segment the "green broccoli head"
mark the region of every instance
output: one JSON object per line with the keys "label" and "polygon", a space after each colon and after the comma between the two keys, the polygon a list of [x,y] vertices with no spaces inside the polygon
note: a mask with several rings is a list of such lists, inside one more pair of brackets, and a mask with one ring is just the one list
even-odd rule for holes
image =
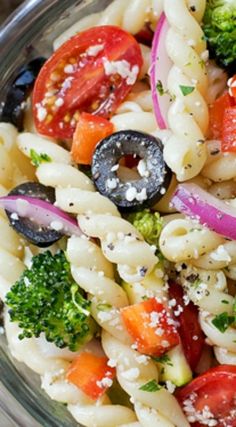
{"label": "green broccoli head", "polygon": [[203,20],[203,30],[206,37],[211,55],[218,63],[224,67],[234,67],[236,64],[236,4],[235,0],[207,0],[207,3],[205,13]]}
{"label": "green broccoli head", "polygon": [[158,212],[152,212],[148,209],[144,209],[143,211],[137,212],[128,216],[128,219],[141,234],[144,238],[149,244],[158,246],[158,242],[159,236],[163,226],[163,221]]}
{"label": "green broccoli head", "polygon": [[17,321],[22,331],[19,337],[21,339],[33,337],[38,337],[43,331],[47,340],[55,343],[56,346],[60,348],[68,347],[70,350],[75,351],[91,339],[96,329],[95,323],[90,315],[90,302],[85,299],[80,288],[73,279],[70,272],[70,266],[63,251],[60,251],[53,256],[49,250],[32,258],[32,264],[31,268],[25,270],[20,278],[12,287],[6,297],[6,302],[10,309],[9,312],[11,321]]}

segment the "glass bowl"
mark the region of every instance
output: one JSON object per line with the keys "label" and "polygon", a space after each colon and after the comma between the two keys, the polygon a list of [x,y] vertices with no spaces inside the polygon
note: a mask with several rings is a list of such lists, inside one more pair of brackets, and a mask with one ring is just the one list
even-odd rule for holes
{"label": "glass bowl", "polygon": [[[23,64],[40,55],[47,56],[52,52],[52,41],[62,32],[82,17],[95,12],[103,10],[112,0],[27,0],[0,28],[0,50],[1,54],[0,69],[0,106],[4,102],[7,91],[18,70]],[[72,418],[64,405],[52,401],[41,389],[39,376],[33,372],[23,364],[14,360],[9,353],[5,336],[1,333],[0,338],[0,423],[1,427],[73,427],[78,425]]]}

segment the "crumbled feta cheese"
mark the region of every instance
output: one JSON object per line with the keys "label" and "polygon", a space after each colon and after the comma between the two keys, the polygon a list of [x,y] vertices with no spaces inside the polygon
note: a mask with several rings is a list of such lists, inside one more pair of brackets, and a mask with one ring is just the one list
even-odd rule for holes
{"label": "crumbled feta cheese", "polygon": [[111,172],[114,172],[118,170],[119,168],[119,164],[117,164],[113,166],[112,165]]}
{"label": "crumbled feta cheese", "polygon": [[104,49],[104,44],[98,44],[96,45],[90,46],[86,51],[85,53],[90,56],[96,56],[100,51]]}
{"label": "crumbled feta cheese", "polygon": [[206,62],[208,61],[209,57],[209,52],[210,51],[206,50],[202,52],[200,56],[203,61]]}
{"label": "crumbled feta cheese", "polygon": [[143,159],[141,159],[138,164],[137,168],[138,172],[141,177],[149,177],[150,173],[147,168],[147,165],[145,160]]}
{"label": "crumbled feta cheese", "polygon": [[149,324],[150,327],[155,328],[158,324],[160,320],[160,314],[157,312],[154,311],[150,313],[150,317],[151,321]]}
{"label": "crumbled feta cheese", "polygon": [[139,355],[135,357],[136,361],[140,364],[142,364],[147,365],[149,360],[149,357],[145,355]]}
{"label": "crumbled feta cheese", "polygon": [[166,386],[167,390],[171,393],[175,393],[174,392],[176,388],[175,383],[174,385],[171,381],[167,380],[166,382]]}
{"label": "crumbled feta cheese", "polygon": [[139,193],[137,192],[136,196],[136,200],[139,201],[143,201],[147,199],[147,193],[146,188],[143,188]]}
{"label": "crumbled feta cheese", "polygon": [[108,366],[111,367],[116,367],[116,363],[117,364],[115,359],[109,359],[107,363]]}
{"label": "crumbled feta cheese", "polygon": [[40,122],[44,121],[47,115],[47,110],[43,107],[40,105],[37,109],[37,117]]}
{"label": "crumbled feta cheese", "polygon": [[135,187],[129,187],[126,192],[125,197],[127,201],[131,202],[136,199],[137,193],[137,191]]}
{"label": "crumbled feta cheese", "polygon": [[99,320],[100,320],[102,324],[103,322],[108,321],[112,319],[112,314],[110,312],[104,311],[99,311],[97,315]]}
{"label": "crumbled feta cheese", "polygon": [[18,214],[14,212],[15,213],[11,213],[10,218],[11,216],[11,219],[15,221],[18,220],[19,220],[19,218]]}
{"label": "crumbled feta cheese", "polygon": [[50,224],[50,227],[54,230],[59,231],[63,229],[63,225],[62,222],[58,221],[54,220],[56,221],[52,221]]}
{"label": "crumbled feta cheese", "polygon": [[126,83],[129,85],[133,85],[135,82],[137,78],[139,72],[139,68],[138,65],[134,65],[131,69],[131,64],[125,60],[117,61],[110,61],[106,58],[104,56],[103,61],[103,63],[106,75],[119,74],[122,78],[126,79]]}
{"label": "crumbled feta cheese", "polygon": [[74,72],[74,68],[72,64],[68,64],[64,67],[64,71],[66,74],[70,74]]}
{"label": "crumbled feta cheese", "polygon": [[127,380],[129,381],[133,381],[137,379],[138,378],[140,374],[140,370],[137,368],[132,368],[130,369],[125,371],[121,373],[122,377]]}
{"label": "crumbled feta cheese", "polygon": [[55,102],[55,106],[60,107],[64,104],[64,102],[63,98],[59,98],[61,97],[57,98]]}
{"label": "crumbled feta cheese", "polygon": [[110,190],[114,189],[116,188],[118,184],[118,180],[115,178],[110,178],[112,179],[107,179],[106,182],[106,188]]}
{"label": "crumbled feta cheese", "polygon": [[96,383],[99,388],[102,388],[111,387],[113,383],[113,380],[111,378],[105,377],[100,381],[97,381]]}
{"label": "crumbled feta cheese", "polygon": [[231,257],[230,256],[223,245],[219,245],[217,249],[215,251],[210,254],[210,258],[216,261],[222,261],[229,262],[231,261]]}

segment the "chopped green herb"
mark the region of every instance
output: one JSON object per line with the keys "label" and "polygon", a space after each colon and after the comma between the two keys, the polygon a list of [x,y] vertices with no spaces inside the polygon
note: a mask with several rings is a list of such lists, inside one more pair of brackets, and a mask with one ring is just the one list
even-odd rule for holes
{"label": "chopped green herb", "polygon": [[186,96],[192,93],[195,89],[195,87],[193,86],[187,86],[181,85],[179,86],[181,91],[184,97],[185,96]]}
{"label": "chopped green herb", "polygon": [[102,304],[103,303],[97,305],[97,310],[100,311],[107,311],[111,309],[113,307],[109,304],[104,304],[106,303]]}
{"label": "chopped green herb", "polygon": [[216,316],[215,317],[212,321],[212,323],[220,332],[224,333],[228,328],[231,325],[235,322],[235,316],[231,316],[226,312],[224,312]]}
{"label": "chopped green herb", "polygon": [[153,380],[152,380],[148,382],[139,388],[140,390],[150,392],[154,392],[160,390],[162,388],[155,379]]}
{"label": "chopped green herb", "polygon": [[30,149],[30,153],[31,163],[36,167],[38,167],[41,163],[46,162],[51,162],[52,160],[46,153],[42,153],[38,154],[34,149]]}
{"label": "chopped green herb", "polygon": [[229,301],[225,300],[221,300],[221,303],[225,304],[229,304]]}
{"label": "chopped green herb", "polygon": [[166,354],[163,355],[159,357],[152,357],[152,359],[156,362],[163,364],[167,364],[169,366],[173,366],[173,365],[168,355]]}
{"label": "chopped green herb", "polygon": [[166,92],[163,87],[163,85],[161,81],[159,80],[158,79],[156,86],[156,88],[157,90],[161,97],[162,96],[166,93]]}

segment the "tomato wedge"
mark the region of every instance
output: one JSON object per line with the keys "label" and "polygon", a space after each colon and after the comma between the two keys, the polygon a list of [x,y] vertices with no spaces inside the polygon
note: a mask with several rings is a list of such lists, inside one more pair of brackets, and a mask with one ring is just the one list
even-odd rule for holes
{"label": "tomato wedge", "polygon": [[51,137],[68,139],[72,137],[81,112],[86,112],[108,118],[110,117],[129,92],[136,80],[143,62],[140,48],[134,37],[120,28],[113,26],[101,26],[89,29],[77,34],[60,47],[43,66],[36,81],[33,93],[33,113],[36,126],[38,132]]}
{"label": "tomato wedge", "polygon": [[222,365],[213,368],[195,379],[176,393],[176,396],[183,408],[192,427],[203,427],[207,426],[226,427],[236,427],[236,366],[226,365]]}
{"label": "tomato wedge", "polygon": [[198,310],[196,306],[191,302],[186,305],[184,302],[184,293],[182,287],[174,282],[169,282],[169,294],[170,298],[176,300],[176,305],[174,306],[173,315],[174,317],[175,308],[177,311],[180,306],[183,311],[175,318],[180,327],[177,327],[182,343],[185,355],[188,362],[192,370],[196,368],[201,356],[204,344],[205,339],[198,320]]}

